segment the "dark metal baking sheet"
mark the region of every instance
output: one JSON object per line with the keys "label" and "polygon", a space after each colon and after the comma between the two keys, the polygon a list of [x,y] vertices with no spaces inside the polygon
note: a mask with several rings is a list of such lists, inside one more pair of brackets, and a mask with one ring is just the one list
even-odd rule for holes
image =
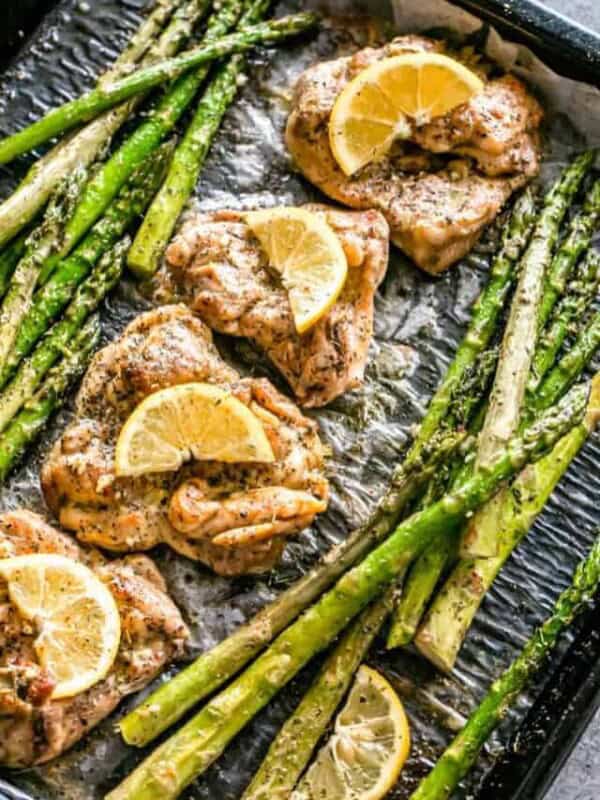
{"label": "dark metal baking sheet", "polygon": [[[192,622],[196,653],[227,633],[362,518],[384,486],[391,462],[398,459],[468,320],[469,307],[485,277],[488,253],[494,236],[493,230],[473,255],[436,282],[417,272],[396,251],[377,303],[376,337],[366,386],[318,414],[325,436],[334,446],[332,509],[317,527],[290,546],[282,567],[266,580],[224,581],[162,549],[156,555],[176,598]],[[405,698],[415,731],[413,757],[393,797],[406,797],[494,676],[517,653],[533,626],[545,616],[558,592],[567,584],[574,564],[588,546],[595,526],[600,522],[600,447],[597,436],[584,450],[525,543],[504,570],[482,608],[451,679],[442,678],[417,656],[374,649],[370,659],[390,677]],[[600,672],[595,666],[600,651],[597,609],[591,609],[562,643],[535,686],[508,717],[458,797],[534,799],[541,796],[552,766],[560,763],[598,700]],[[204,206],[301,202],[317,194],[291,171],[280,137],[286,111],[280,96],[303,65],[348,48],[364,34],[364,25],[345,24],[342,30],[328,28],[315,42],[299,44],[274,56],[265,53],[254,59],[249,84],[228,116],[200,183]],[[121,47],[144,0],[61,0],[8,68],[0,92],[0,131],[14,130],[57,99],[77,93]],[[115,733],[113,716],[66,756],[39,770],[2,776],[18,790],[0,787],[10,797],[67,797],[71,800],[95,800],[132,765],[137,754],[126,751]],[[316,665],[308,668],[239,738],[191,792],[195,798],[237,799],[277,726],[294,705]],[[35,482],[40,459],[69,417],[67,411],[60,416],[28,462],[0,494],[0,506],[25,504],[42,508]],[[551,126],[550,156],[543,177],[547,182],[568,156],[582,145],[564,120],[555,119]],[[107,304],[103,314],[105,339],[111,339],[141,306],[127,284]],[[264,370],[264,364],[244,345],[218,340],[226,355],[253,370]],[[0,189],[4,197],[27,163],[25,158],[16,168],[1,168]],[[480,4],[482,13],[506,4],[491,0]],[[286,0],[279,8],[299,6]],[[529,29],[522,36],[531,42]]]}

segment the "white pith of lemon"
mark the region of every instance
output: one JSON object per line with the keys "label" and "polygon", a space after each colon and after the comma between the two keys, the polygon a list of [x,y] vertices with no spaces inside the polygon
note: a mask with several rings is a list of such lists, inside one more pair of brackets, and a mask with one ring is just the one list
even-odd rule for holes
{"label": "white pith of lemon", "polygon": [[32,623],[35,630],[34,649],[40,662],[55,683],[51,698],[56,699],[74,696],[86,690],[107,676],[116,658],[121,634],[120,618],[116,601],[107,587],[87,566],[59,554],[32,554],[0,560],[0,579],[7,582],[9,598],[21,616]]}
{"label": "white pith of lemon", "polygon": [[401,702],[388,681],[373,669],[363,665],[359,669],[345,705],[337,717],[332,735],[320,751],[292,794],[292,800],[381,800],[395,784],[410,751],[409,724]]}
{"label": "white pith of lemon", "polygon": [[275,458],[261,420],[245,405],[228,391],[217,386],[198,382],[169,387],[151,394],[136,407],[121,430],[116,447],[115,463],[117,476],[133,476],[157,472],[178,470],[184,462],[191,459],[219,461],[229,463],[252,462],[273,462]]}
{"label": "white pith of lemon", "polygon": [[396,139],[410,137],[411,124],[422,125],[464,103],[483,89],[483,83],[477,75],[459,62],[443,54],[426,52],[401,55],[381,60],[366,68],[344,87],[334,104],[329,123],[330,145],[335,159],[346,175],[350,176],[366,165],[385,156]]}
{"label": "white pith of lemon", "polygon": [[321,216],[302,208],[282,207],[249,212],[245,216],[246,221],[267,255],[270,263],[281,275],[283,284],[287,291],[296,329],[301,335],[328,313],[338,298],[345,284],[348,268],[347,259],[341,244],[333,230]]}

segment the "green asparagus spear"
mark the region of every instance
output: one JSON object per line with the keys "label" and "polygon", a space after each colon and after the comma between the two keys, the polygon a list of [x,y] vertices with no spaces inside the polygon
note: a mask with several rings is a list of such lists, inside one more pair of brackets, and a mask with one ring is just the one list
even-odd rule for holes
{"label": "green asparagus spear", "polygon": [[[143,98],[139,96],[101,115],[78,131],[60,142],[33,165],[16,191],[0,205],[0,246],[8,241],[36,216],[60,182],[75,169],[91,165],[107,147],[111,139]],[[181,0],[161,0],[156,9],[141,26],[138,34],[117,60],[105,77],[112,79],[128,72],[132,64],[144,56],[141,63],[146,64],[174,55],[191,34],[194,25],[206,10],[209,0],[189,0],[181,7]],[[178,7],[164,32],[156,42],[154,38],[172,11]]]}
{"label": "green asparagus spear", "polygon": [[591,603],[597,593],[600,582],[600,539],[599,535],[587,557],[577,565],[571,586],[558,598],[551,615],[534,633],[525,646],[521,654],[493,684],[482,702],[469,718],[465,726],[449,746],[428,775],[411,796],[410,800],[446,800],[451,796],[461,780],[475,763],[481,749],[492,732],[502,720],[513,702],[535,674],[555,646],[559,637],[579,613]]}
{"label": "green asparagus spear", "polygon": [[[165,94],[150,114],[123,142],[94,176],[88,185],[66,232],[67,249],[77,243],[81,238],[98,219],[132,173],[155,149],[172,130],[195,96],[209,69],[209,64],[179,78]],[[209,19],[203,43],[214,41],[229,31],[235,24],[243,8],[243,0],[225,0]],[[49,259],[44,266],[42,278],[50,274],[55,265],[56,259]]]}
{"label": "green asparagus spear", "polygon": [[0,431],[4,430],[23,405],[27,403],[49,370],[69,347],[71,342],[85,321],[120,278],[130,242],[129,238],[125,237],[106,253],[100,260],[88,279],[79,286],[62,319],[43,337],[30,357],[22,362],[13,380],[0,395]]}
{"label": "green asparagus spear", "polygon": [[49,281],[35,293],[31,306],[21,325],[10,353],[0,372],[0,389],[13,377],[22,358],[29,354],[35,345],[44,334],[52,321],[70,301],[78,285],[89,273],[104,253],[111,249],[144,210],[160,184],[172,151],[172,144],[166,144],[139,168],[103,217],[94,227],[70,257],[61,262]]}
{"label": "green asparagus spear", "polygon": [[[219,67],[216,74],[202,97],[183,140],[175,152],[166,180],[146,215],[145,219],[137,234],[128,257],[128,264],[131,270],[141,278],[148,278],[155,272],[173,232],[177,221],[197,182],[206,157],[226,111],[236,96],[245,60],[243,56],[237,55]],[[251,4],[240,20],[240,27],[258,23],[268,7],[271,0],[260,0]]]}
{"label": "green asparagus spear", "polygon": [[563,344],[573,325],[577,323],[586,312],[593,301],[600,282],[600,256],[595,250],[590,250],[582,263],[574,280],[570,283],[568,291],[565,296],[556,307],[555,311],[541,337],[533,362],[527,389],[530,398],[530,402],[541,382],[554,363]]}
{"label": "green asparagus spear", "polygon": [[367,522],[349,535],[347,539],[325,555],[323,561],[290,587],[246,624],[240,627],[228,638],[200,657],[196,661],[154,692],[137,708],[121,720],[120,726],[127,743],[144,746],[169,727],[198,702],[219,687],[234,675],[271,642],[276,635],[280,632],[339,578],[348,569],[383,540],[393,528],[407,504],[416,496],[435,474],[439,464],[448,459],[464,441],[464,437],[451,433],[442,433],[423,445],[420,458],[414,459],[410,465],[396,469],[388,490]]}
{"label": "green asparagus spear", "polygon": [[317,677],[295,710],[278,733],[254,778],[242,796],[242,800],[288,800],[297,782],[310,760],[311,756],[348,689],[355,673],[390,611],[393,591],[393,586],[381,600],[374,603],[363,612],[348,629],[323,665]]}
{"label": "green asparagus spear", "polygon": [[600,220],[600,180],[597,180],[585,198],[581,212],[571,222],[567,236],[561,244],[553,260],[546,276],[543,299],[539,311],[539,330],[544,328],[558,300],[564,293],[570,276],[579,258],[589,247],[594,233]]}
{"label": "green asparagus spear", "polygon": [[533,397],[531,405],[532,411],[545,408],[552,404],[577,378],[592,358],[600,346],[600,312],[595,312],[580,333],[567,353],[549,373]]}
{"label": "green asparagus spear", "polygon": [[150,66],[140,68],[126,76],[110,82],[106,82],[94,90],[49,112],[45,117],[19,132],[0,141],[0,164],[9,162],[55,136],[61,134],[82,122],[86,122],[106,110],[130,98],[176,78],[187,71],[234,53],[244,52],[259,44],[276,43],[306,31],[316,25],[317,17],[310,13],[300,13],[269,22],[256,25]]}
{"label": "green asparagus spear", "polygon": [[[514,433],[519,423],[525,391],[535,348],[546,275],[559,234],[561,224],[571,203],[594,159],[594,154],[591,150],[576,158],[564,171],[559,179],[547,194],[529,245],[521,261],[521,274],[504,335],[498,368],[488,410],[480,438],[477,465],[486,467]],[[493,555],[494,545],[471,537],[472,555]]]}
{"label": "green asparagus spear", "polygon": [[535,199],[529,188],[521,196],[515,205],[509,222],[504,229],[502,245],[491,266],[490,279],[474,307],[470,325],[441,384],[430,402],[427,413],[422,421],[408,459],[418,456],[420,449],[437,429],[441,421],[447,414],[449,403],[456,386],[461,383],[467,370],[473,366],[479,356],[488,346],[497,327],[507,296],[515,277],[515,267],[529,239],[535,218]]}
{"label": "green asparagus spear", "polygon": [[17,465],[27,449],[43,429],[54,412],[62,406],[68,396],[68,390],[79,378],[83,374],[98,343],[100,335],[99,320],[95,317],[87,322],[73,341],[70,352],[51,370],[37,393],[20,412],[0,436],[0,484],[4,481],[13,468]]}
{"label": "green asparagus spear", "polygon": [[0,300],[3,298],[8,288],[17,265],[25,253],[26,247],[26,242],[30,232],[25,232],[13,240],[0,254]]}
{"label": "green asparagus spear", "polygon": [[[233,683],[214,698],[182,728],[139,765],[135,771],[107,796],[107,800],[164,800],[178,797],[185,787],[217,759],[229,742],[314,655],[327,646],[363,609],[386,589],[433,539],[491,497],[501,483],[519,471],[528,463],[538,460],[575,426],[579,425],[585,413],[590,389],[589,383],[573,388],[560,404],[546,414],[520,437],[515,438],[490,469],[478,472],[456,490],[428,508],[413,515],[399,525],[394,532],[359,564],[347,572],[336,584],[277,638],[267,651],[262,654]],[[156,714],[156,708],[146,707],[148,715]]]}
{"label": "green asparagus spear", "polygon": [[0,310],[0,372],[5,365],[22,321],[30,308],[32,295],[39,277],[40,267],[51,254],[60,250],[66,225],[81,194],[87,175],[86,170],[78,170],[64,182],[49,205],[42,223],[27,239],[24,254],[14,271]]}
{"label": "green asparagus spear", "polygon": [[491,558],[464,558],[458,563],[434,601],[415,639],[415,644],[424,655],[444,671],[452,670],[463,641],[481,602],[506,561],[527,533],[560,479],[596,425],[600,414],[600,375],[595,378],[584,422],[572,430],[554,449],[548,456],[526,470],[511,485],[501,490],[494,498],[495,507],[491,513],[479,515],[479,526],[492,528],[498,543],[497,554]]}

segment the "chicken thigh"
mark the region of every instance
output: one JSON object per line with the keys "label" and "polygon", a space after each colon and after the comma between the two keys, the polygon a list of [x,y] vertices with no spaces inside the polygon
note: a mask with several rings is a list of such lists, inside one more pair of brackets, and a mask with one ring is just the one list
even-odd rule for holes
{"label": "chicken thigh", "polygon": [[541,107],[518,78],[508,75],[488,81],[482,91],[465,104],[421,127],[413,126],[409,140],[395,143],[387,157],[368,165],[350,177],[346,176],[335,160],[329,142],[329,121],[335,101],[345,86],[364,69],[376,61],[403,53],[443,50],[443,44],[423,37],[402,36],[380,48],[367,48],[351,56],[317,64],[304,72],[296,85],[286,132],[286,143],[295,163],[305,177],[330,197],[352,208],[381,210],[389,223],[392,241],[411,257],[420,268],[438,274],[466,254],[486,227],[496,216],[512,193],[537,174],[539,167],[539,128],[542,117]]}
{"label": "chicken thigh", "polygon": [[[201,561],[220,574],[234,575],[267,570],[281,557],[285,536],[303,530],[327,506],[328,484],[323,472],[323,451],[315,423],[305,417],[265,379],[243,379],[221,359],[208,328],[186,306],[166,306],[141,315],[128,326],[121,337],[98,353],[84,378],[76,406],[77,417],[51,451],[41,473],[42,486],[47,502],[64,527],[75,532],[80,540],[117,552],[149,549],[163,542],[190,558]],[[166,387],[195,381],[206,382],[225,387],[260,418],[275,455],[274,463],[226,464],[212,461],[187,463],[179,472],[159,473],[133,478],[115,476],[115,446],[122,425],[139,402],[149,394]]]}
{"label": "chicken thigh", "polygon": [[34,648],[35,633],[30,622],[23,620],[9,600],[5,585],[0,581],[0,752],[0,763],[12,767],[23,767],[48,761],[68,749],[110,713],[125,696],[144,687],[168,664],[182,654],[188,631],[177,608],[169,597],[163,579],[151,560],[144,556],[132,556],[108,562],[96,551],[83,549],[70,537],[52,528],[38,515],[25,511],[15,511],[0,516],[0,559],[35,553],[58,554],[85,563],[103,580],[115,598],[121,618],[121,641],[115,662],[106,678],[77,696],[56,700],[50,699],[54,683],[39,663]]}
{"label": "chicken thigh", "polygon": [[374,295],[387,269],[389,228],[378,211],[350,212],[309,204],[308,209],[323,217],[339,238],[348,261],[348,276],[341,294],[331,310],[304,334],[297,333],[288,296],[277,273],[271,269],[259,243],[245,222],[242,212],[224,211],[194,215],[185,224],[167,250],[166,264],[159,273],[154,291],[155,299],[175,298],[185,302],[212,328],[221,333],[249,338],[258,344],[288,381],[301,405],[308,407],[322,406],[362,381],[373,329]]}

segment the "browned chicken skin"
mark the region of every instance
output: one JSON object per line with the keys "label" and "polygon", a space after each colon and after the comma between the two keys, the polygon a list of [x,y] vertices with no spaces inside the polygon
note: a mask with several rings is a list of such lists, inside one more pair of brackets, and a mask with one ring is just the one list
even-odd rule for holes
{"label": "browned chicken skin", "polygon": [[[327,506],[328,484],[323,475],[323,452],[315,423],[305,417],[265,379],[243,379],[219,357],[208,328],[184,306],[166,306],[141,315],[129,325],[121,337],[98,353],[86,374],[77,401],[77,418],[55,445],[42,470],[42,486],[48,504],[65,528],[75,531],[79,539],[114,551],[147,550],[163,541],[186,556],[203,562],[220,574],[231,575],[268,570],[279,558],[284,546],[284,536],[304,529]],[[146,395],[165,387],[193,381],[201,381],[225,386],[260,417],[276,458],[273,464],[223,464],[215,462],[191,462],[178,473],[162,473],[135,478],[115,478],[114,451],[120,428],[133,409]]]}
{"label": "browned chicken skin", "polygon": [[38,663],[33,645],[35,633],[30,623],[24,621],[9,601],[5,586],[0,582],[0,758],[0,763],[13,767],[23,767],[48,761],[69,748],[110,713],[123,697],[144,687],[170,662],[181,655],[188,632],[179,612],[168,596],[163,579],[151,560],[144,556],[134,556],[108,562],[96,551],[84,550],[70,537],[55,530],[37,515],[25,510],[0,515],[0,558],[36,553],[55,553],[86,563],[105,582],[117,601],[121,618],[122,635],[119,650],[112,669],[106,678],[78,696],[59,700],[49,699],[53,686],[50,677]]}
{"label": "browned chicken skin", "polygon": [[[317,64],[304,72],[297,83],[286,131],[287,146],[301,172],[328,196],[353,208],[377,208],[385,215],[391,230],[391,239],[423,269],[433,273],[441,272],[468,252],[487,225],[493,220],[513,191],[537,174],[539,167],[539,127],[542,117],[541,107],[518,79],[510,75],[489,81],[483,91],[466,104],[424,126],[414,129],[410,142],[397,143],[388,157],[367,166],[348,178],[337,164],[330,149],[328,128],[332,107],[344,86],[366,67],[378,60],[403,53],[442,49],[442,44],[422,37],[404,35],[380,48],[367,48],[351,56]],[[450,156],[459,157],[459,161],[448,161]]]}
{"label": "browned chicken skin", "polygon": [[266,255],[238,211],[223,211],[195,215],[186,223],[167,251],[166,266],[158,273],[155,298],[175,297],[189,305],[212,328],[222,333],[250,338],[260,346],[288,380],[300,404],[309,407],[322,406],[362,381],[373,327],[373,298],[387,268],[389,229],[382,215],[376,211],[356,212],[340,211],[324,206],[306,206],[325,218],[338,237],[348,260],[349,272],[343,291],[332,309],[306,333],[299,335],[296,330],[288,297],[280,279],[268,266]]}

